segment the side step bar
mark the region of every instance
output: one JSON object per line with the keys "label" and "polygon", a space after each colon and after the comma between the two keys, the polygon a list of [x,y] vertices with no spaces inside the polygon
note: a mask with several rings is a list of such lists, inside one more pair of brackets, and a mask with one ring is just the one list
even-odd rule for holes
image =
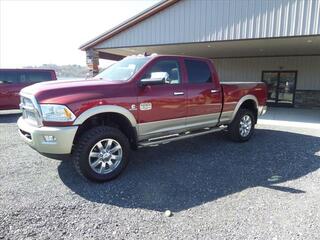
{"label": "side step bar", "polygon": [[226,129],[228,127],[226,126],[219,126],[221,127],[207,128],[192,132],[188,131],[184,133],[179,134],[175,134],[164,136],[157,138],[153,138],[146,141],[140,142],[138,145],[139,148],[146,147],[150,147],[157,146],[161,144],[166,144],[171,142],[185,139],[189,138],[203,135],[207,134],[221,131]]}

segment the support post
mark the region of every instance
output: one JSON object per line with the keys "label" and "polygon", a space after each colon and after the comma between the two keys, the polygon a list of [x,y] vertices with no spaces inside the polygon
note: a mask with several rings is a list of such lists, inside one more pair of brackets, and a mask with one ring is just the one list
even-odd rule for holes
{"label": "support post", "polygon": [[88,49],[86,52],[86,61],[89,71],[90,77],[93,77],[99,73],[99,53],[93,49]]}

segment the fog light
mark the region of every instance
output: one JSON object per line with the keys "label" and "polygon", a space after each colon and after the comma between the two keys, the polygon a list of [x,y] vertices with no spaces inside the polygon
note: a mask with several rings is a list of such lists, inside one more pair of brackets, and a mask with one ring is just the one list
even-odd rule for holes
{"label": "fog light", "polygon": [[49,135],[45,135],[43,136],[45,141],[45,142],[50,143],[55,143],[56,142],[56,138],[53,136]]}

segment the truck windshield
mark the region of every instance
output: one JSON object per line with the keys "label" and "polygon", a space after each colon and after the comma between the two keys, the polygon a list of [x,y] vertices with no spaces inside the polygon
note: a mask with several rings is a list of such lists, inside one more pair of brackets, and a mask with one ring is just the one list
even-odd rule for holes
{"label": "truck windshield", "polygon": [[143,65],[150,59],[146,57],[128,57],[116,63],[94,77],[96,78],[109,80],[114,81],[126,81],[132,77],[136,72],[140,70]]}

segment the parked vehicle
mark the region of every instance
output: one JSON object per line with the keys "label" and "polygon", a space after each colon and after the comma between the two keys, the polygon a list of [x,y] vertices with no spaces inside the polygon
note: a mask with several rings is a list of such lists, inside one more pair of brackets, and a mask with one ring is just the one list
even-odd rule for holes
{"label": "parked vehicle", "polygon": [[32,147],[39,152],[51,157],[60,158],[65,155],[72,157],[76,170],[82,175],[92,180],[99,181],[106,181],[117,177],[125,168],[129,160],[130,149],[157,145],[219,131],[226,130],[232,139],[239,142],[247,141],[252,136],[258,115],[265,113],[267,92],[266,86],[263,82],[251,83],[220,83],[218,75],[211,61],[207,59],[181,56],[166,56],[153,55],[149,56],[135,56],[127,57],[97,75],[95,79],[84,81],[73,81],[41,83],[25,88],[21,91],[23,116],[18,120],[18,124],[22,138]]}
{"label": "parked vehicle", "polygon": [[38,69],[0,69],[0,110],[19,109],[20,98],[19,93],[21,89],[32,84],[39,82],[51,80],[57,80],[56,75],[54,70]]}

